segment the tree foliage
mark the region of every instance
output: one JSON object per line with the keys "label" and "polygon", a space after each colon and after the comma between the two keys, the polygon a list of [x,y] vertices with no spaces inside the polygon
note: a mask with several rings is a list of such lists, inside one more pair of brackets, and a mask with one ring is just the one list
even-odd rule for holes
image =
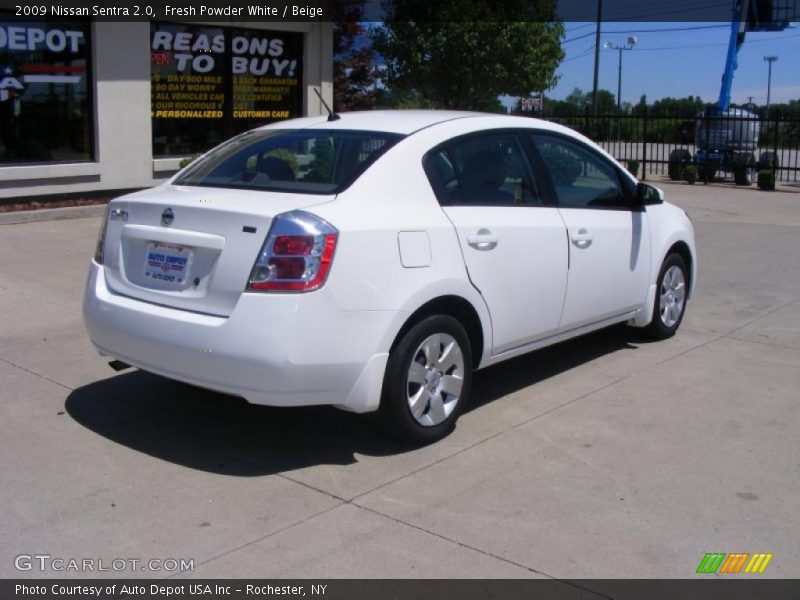
{"label": "tree foliage", "polygon": [[392,2],[388,0],[384,3],[385,19],[382,26],[375,29],[372,36],[375,48],[386,60],[385,80],[388,87],[401,97],[415,97],[421,102],[441,108],[489,110],[501,110],[498,95],[524,96],[550,88],[557,82],[555,70],[564,54],[559,44],[564,32],[563,23],[555,21],[555,0],[509,0],[502,2],[487,0],[450,0],[446,2],[431,0],[405,0]]}
{"label": "tree foliage", "polygon": [[[593,91],[585,92],[581,89],[576,87],[566,96],[564,100],[557,100],[545,97],[544,104],[544,113],[549,116],[560,117],[568,117],[583,116],[591,109],[592,105]],[[605,116],[616,114],[616,100],[615,95],[606,90],[600,89],[597,94],[598,102],[598,114]]]}
{"label": "tree foliage", "polygon": [[334,70],[333,82],[334,88],[334,111],[364,110],[374,107],[378,93],[375,86],[378,75],[376,64],[377,58],[362,23],[365,0],[339,0],[333,4]]}

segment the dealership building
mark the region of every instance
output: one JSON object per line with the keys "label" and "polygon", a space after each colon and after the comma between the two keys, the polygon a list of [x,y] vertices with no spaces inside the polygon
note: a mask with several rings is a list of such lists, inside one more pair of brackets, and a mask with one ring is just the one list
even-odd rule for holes
{"label": "dealership building", "polygon": [[98,192],[153,186],[174,174],[185,157],[195,155],[242,131],[279,120],[325,112],[313,88],[318,88],[327,102],[332,104],[332,25],[328,22],[228,22],[223,23],[125,22],[22,18],[0,11],[0,200],[28,196]]}

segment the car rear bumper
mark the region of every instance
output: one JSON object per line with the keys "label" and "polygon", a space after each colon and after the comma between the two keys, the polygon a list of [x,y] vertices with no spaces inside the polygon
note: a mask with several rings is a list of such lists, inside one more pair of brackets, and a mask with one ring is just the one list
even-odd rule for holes
{"label": "car rear bumper", "polygon": [[116,294],[107,288],[102,266],[92,262],[84,296],[83,315],[90,338],[99,351],[138,368],[190,384],[242,397],[252,403],[279,406],[296,406],[329,404],[357,412],[366,412],[377,409],[388,350],[382,347],[387,332],[399,315],[393,311],[342,311],[324,289],[306,294],[273,294],[243,293],[229,317],[212,316],[162,306]]}

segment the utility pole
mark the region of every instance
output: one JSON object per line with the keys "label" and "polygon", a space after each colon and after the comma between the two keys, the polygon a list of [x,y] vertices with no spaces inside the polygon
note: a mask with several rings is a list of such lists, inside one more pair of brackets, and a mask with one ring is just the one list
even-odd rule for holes
{"label": "utility pole", "polygon": [[769,118],[770,103],[771,97],[771,79],[772,63],[778,59],[778,56],[773,55],[771,56],[765,56],[764,61],[768,62],[768,83],[767,98],[765,119],[768,120]]}
{"label": "utility pole", "polygon": [[595,46],[594,74],[593,83],[592,108],[592,112],[596,117],[598,106],[597,101],[599,69],[599,56],[602,15],[602,0],[598,0],[597,19],[596,27]]}
{"label": "utility pole", "polygon": [[627,41],[627,45],[615,45],[610,42],[607,42],[602,46],[606,49],[611,49],[618,50],[619,54],[618,73],[617,113],[617,140],[620,136],[620,122],[619,118],[621,111],[621,93],[622,71],[622,52],[625,50],[631,50],[637,42],[637,38],[634,36],[630,36]]}

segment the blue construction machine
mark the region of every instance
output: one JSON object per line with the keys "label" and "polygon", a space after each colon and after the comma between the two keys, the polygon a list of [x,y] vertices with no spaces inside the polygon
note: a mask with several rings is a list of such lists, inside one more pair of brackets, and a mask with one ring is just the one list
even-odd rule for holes
{"label": "blue construction machine", "polygon": [[699,179],[707,181],[713,180],[718,172],[732,173],[736,185],[752,185],[757,169],[778,169],[779,163],[777,155],[770,151],[762,151],[756,159],[761,127],[759,117],[755,113],[739,108],[730,108],[730,99],[734,73],[737,67],[737,56],[748,32],[781,31],[787,28],[796,17],[798,0],[735,0],[725,68],[718,101],[696,116],[694,145],[698,148],[693,156],[687,149],[675,149],[669,154],[668,173],[671,179],[682,179],[685,166],[696,165]]}

